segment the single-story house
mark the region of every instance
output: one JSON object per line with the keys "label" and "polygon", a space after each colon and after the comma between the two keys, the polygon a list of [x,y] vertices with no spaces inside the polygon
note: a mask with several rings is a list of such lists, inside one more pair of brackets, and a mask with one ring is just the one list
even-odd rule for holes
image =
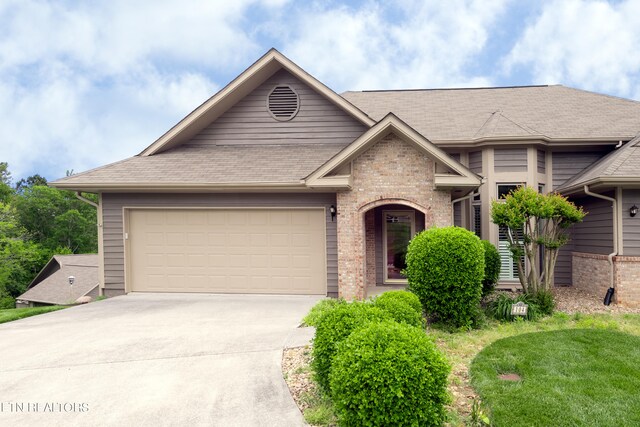
{"label": "single-story house", "polygon": [[[16,298],[16,308],[34,307],[48,305],[67,305],[76,303],[79,298],[86,297],[96,298],[99,294],[99,254],[80,254],[78,255],[54,255],[34,279],[23,294]],[[73,276],[73,284],[68,280]]]}
{"label": "single-story house", "polygon": [[402,255],[411,236],[427,227],[456,224],[497,245],[504,261],[499,286],[516,287],[517,279],[504,234],[490,220],[490,202],[523,184],[543,192],[560,191],[590,212],[585,221],[572,229],[572,242],[562,251],[555,273],[555,285],[571,285],[603,292],[613,284],[618,304],[640,305],[640,230],[640,218],[629,209],[640,202],[640,155],[636,148],[640,125],[640,103],[558,85],[459,89],[381,90],[336,93],[273,48],[226,86],[136,156],[52,182],[58,188],[99,194],[100,289],[107,296],[133,292],[203,292],[316,294],[362,299],[373,286],[403,284]]}

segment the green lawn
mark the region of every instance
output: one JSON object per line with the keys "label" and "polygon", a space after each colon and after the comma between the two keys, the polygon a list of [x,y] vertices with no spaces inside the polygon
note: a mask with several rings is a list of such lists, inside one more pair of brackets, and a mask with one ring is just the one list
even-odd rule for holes
{"label": "green lawn", "polygon": [[[574,329],[524,334],[496,341],[481,351],[471,365],[472,383],[489,409],[491,419],[494,426],[623,426],[640,425],[640,355],[640,337],[608,329]],[[511,381],[500,379],[499,374],[515,373],[520,376],[521,380]]]}
{"label": "green lawn", "polygon": [[6,309],[0,310],[0,323],[4,323],[20,319],[37,315],[58,310],[63,309],[68,307],[64,306],[57,306],[46,306],[30,308],[22,308]]}

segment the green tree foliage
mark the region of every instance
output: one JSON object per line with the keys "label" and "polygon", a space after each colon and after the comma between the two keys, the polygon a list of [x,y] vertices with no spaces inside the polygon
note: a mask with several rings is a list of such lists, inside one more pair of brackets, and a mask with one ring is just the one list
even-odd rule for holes
{"label": "green tree foliage", "polygon": [[480,303],[484,273],[484,249],[479,238],[471,232],[459,227],[450,227],[438,228],[434,227],[419,234],[412,239],[408,248],[406,273],[409,284],[408,289],[417,295],[422,303],[426,313],[451,326],[464,328],[472,326]]}
{"label": "green tree foliage", "polygon": [[60,246],[67,247],[74,253],[89,253],[97,251],[96,208],[77,199],[71,191],[63,191],[48,187],[38,185],[23,188],[21,194],[17,195],[14,201],[18,222],[29,234],[30,239],[50,249],[54,249]]}
{"label": "green tree foliage", "polygon": [[[535,294],[541,291],[549,292],[552,286],[554,270],[559,250],[569,240],[565,230],[573,224],[582,221],[586,213],[561,195],[553,193],[544,195],[539,193],[531,187],[521,187],[507,195],[505,199],[492,202],[491,212],[492,222],[506,229],[511,251],[518,268],[519,279],[525,291],[530,294]],[[523,255],[529,262],[523,262]]]}
{"label": "green tree foliage", "polygon": [[6,299],[14,298],[24,292],[37,273],[41,270],[53,254],[70,253],[92,253],[97,251],[96,209],[77,199],[72,192],[47,187],[45,179],[37,174],[19,181],[15,192],[11,186],[11,176],[6,163],[0,162],[0,298]]}
{"label": "green tree foliage", "polygon": [[7,202],[13,193],[13,190],[11,186],[11,174],[8,169],[8,164],[5,162],[0,162],[0,202]]}

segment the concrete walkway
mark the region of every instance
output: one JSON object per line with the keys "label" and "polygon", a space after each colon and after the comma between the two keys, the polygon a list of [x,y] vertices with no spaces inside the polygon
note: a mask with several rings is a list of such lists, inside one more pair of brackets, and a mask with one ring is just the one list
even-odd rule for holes
{"label": "concrete walkway", "polygon": [[0,425],[41,426],[71,425],[94,426],[165,426],[173,425],[208,426],[304,426],[302,417],[290,395],[281,373],[282,347],[300,339],[300,331],[294,331],[301,318],[321,297],[187,294],[131,294],[0,325],[1,358],[0,363]]}

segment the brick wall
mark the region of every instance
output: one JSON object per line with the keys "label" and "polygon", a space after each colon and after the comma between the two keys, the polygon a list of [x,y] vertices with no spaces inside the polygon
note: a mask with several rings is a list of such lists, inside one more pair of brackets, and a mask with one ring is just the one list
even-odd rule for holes
{"label": "brick wall", "polygon": [[615,294],[616,303],[623,306],[640,308],[640,257],[622,256],[616,256],[614,259],[616,284],[615,289]]}
{"label": "brick wall", "polygon": [[610,265],[606,255],[582,253],[578,252],[572,252],[572,278],[573,286],[579,289],[595,294],[604,296],[607,290],[610,286]]}
{"label": "brick wall", "polygon": [[[603,297],[610,285],[610,267],[606,255],[573,252],[572,257],[573,268],[572,274],[574,287],[594,293]],[[622,306],[631,307],[640,307],[640,257],[616,256],[613,258],[614,268],[614,285],[615,289],[614,302]]]}
{"label": "brick wall", "polygon": [[353,186],[351,191],[337,193],[338,224],[338,272],[339,294],[346,299],[363,298],[365,293],[365,282],[371,283],[369,262],[365,262],[367,255],[365,236],[365,213],[373,208],[389,204],[399,204],[415,208],[425,214],[425,228],[435,225],[440,226],[451,225],[451,197],[449,192],[436,190],[434,183],[434,161],[395,135],[391,133],[354,160],[352,168]]}

